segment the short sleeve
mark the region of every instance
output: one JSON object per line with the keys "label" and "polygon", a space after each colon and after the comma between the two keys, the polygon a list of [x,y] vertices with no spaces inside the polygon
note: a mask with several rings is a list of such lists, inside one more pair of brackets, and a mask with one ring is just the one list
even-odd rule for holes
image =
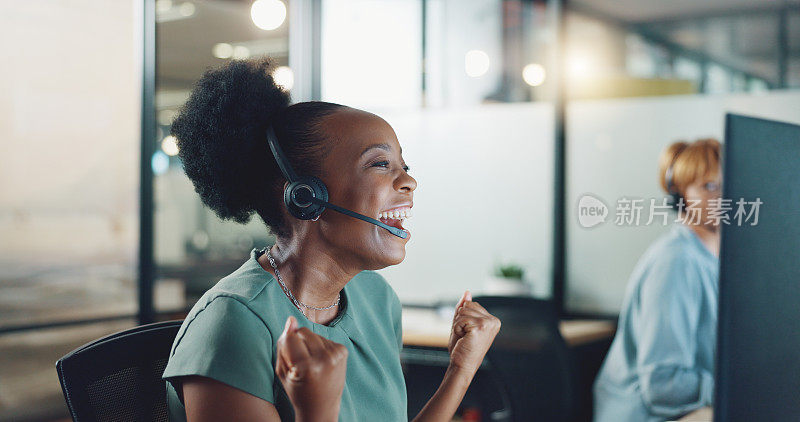
{"label": "short sleeve", "polygon": [[264,322],[246,305],[235,298],[224,296],[220,296],[211,300],[202,310],[198,312],[179,335],[174,344],[163,378],[172,382],[174,377],[193,375],[205,376],[221,382],[265,400],[274,403],[273,381],[275,376],[272,361],[272,337]]}

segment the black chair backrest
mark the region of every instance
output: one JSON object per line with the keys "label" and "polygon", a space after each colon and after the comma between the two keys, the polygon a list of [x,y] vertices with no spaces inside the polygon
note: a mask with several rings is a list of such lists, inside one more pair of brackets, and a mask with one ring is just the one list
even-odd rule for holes
{"label": "black chair backrest", "polygon": [[129,421],[134,422],[167,421],[166,386],[161,377],[166,366],[173,341],[183,321],[168,321],[140,326],[104,337],[77,348],[57,361],[56,366],[63,393],[73,420],[78,422],[91,421]]}
{"label": "black chair backrest", "polygon": [[472,299],[480,304],[489,312],[500,319],[503,325],[486,357],[492,369],[505,389],[510,402],[511,421],[574,421],[578,401],[576,397],[576,374],[570,352],[560,332],[557,312],[553,302],[526,297],[479,296]]}

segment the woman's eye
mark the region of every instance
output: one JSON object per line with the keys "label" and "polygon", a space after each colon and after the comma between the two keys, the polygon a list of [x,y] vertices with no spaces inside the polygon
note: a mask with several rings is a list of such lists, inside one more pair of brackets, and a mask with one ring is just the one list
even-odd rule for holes
{"label": "woman's eye", "polygon": [[[371,165],[374,167],[378,166],[387,168],[390,164],[389,160],[385,160],[383,161],[375,162],[375,163]],[[404,171],[409,172],[410,170],[409,166],[403,164],[402,168]]]}

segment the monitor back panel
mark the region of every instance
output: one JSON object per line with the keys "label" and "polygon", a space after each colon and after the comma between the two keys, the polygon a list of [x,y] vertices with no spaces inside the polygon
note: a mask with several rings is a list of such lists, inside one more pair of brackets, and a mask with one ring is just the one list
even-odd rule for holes
{"label": "monitor back panel", "polygon": [[[717,374],[714,421],[800,421],[800,126],[728,114],[726,121],[723,198],[732,200],[732,218],[740,198],[749,201],[760,200],[757,224],[752,226],[754,215],[740,224],[734,219],[722,228]],[[754,207],[746,207],[750,212]]]}

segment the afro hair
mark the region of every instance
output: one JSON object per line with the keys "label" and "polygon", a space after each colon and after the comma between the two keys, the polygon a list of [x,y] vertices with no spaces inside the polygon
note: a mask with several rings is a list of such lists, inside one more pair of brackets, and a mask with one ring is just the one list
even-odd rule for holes
{"label": "afro hair", "polygon": [[185,173],[192,182],[203,203],[222,219],[244,224],[248,222],[255,211],[277,236],[287,235],[285,222],[282,216],[282,189],[284,180],[270,151],[266,137],[266,129],[272,124],[283,150],[297,171],[306,173],[319,171],[319,162],[325,151],[318,124],[323,117],[342,105],[321,102],[305,102],[289,106],[291,96],[276,84],[271,75],[270,58],[262,57],[245,60],[232,60],[217,68],[207,70],[194,87],[191,94],[172,124],[171,133],[176,139]]}

